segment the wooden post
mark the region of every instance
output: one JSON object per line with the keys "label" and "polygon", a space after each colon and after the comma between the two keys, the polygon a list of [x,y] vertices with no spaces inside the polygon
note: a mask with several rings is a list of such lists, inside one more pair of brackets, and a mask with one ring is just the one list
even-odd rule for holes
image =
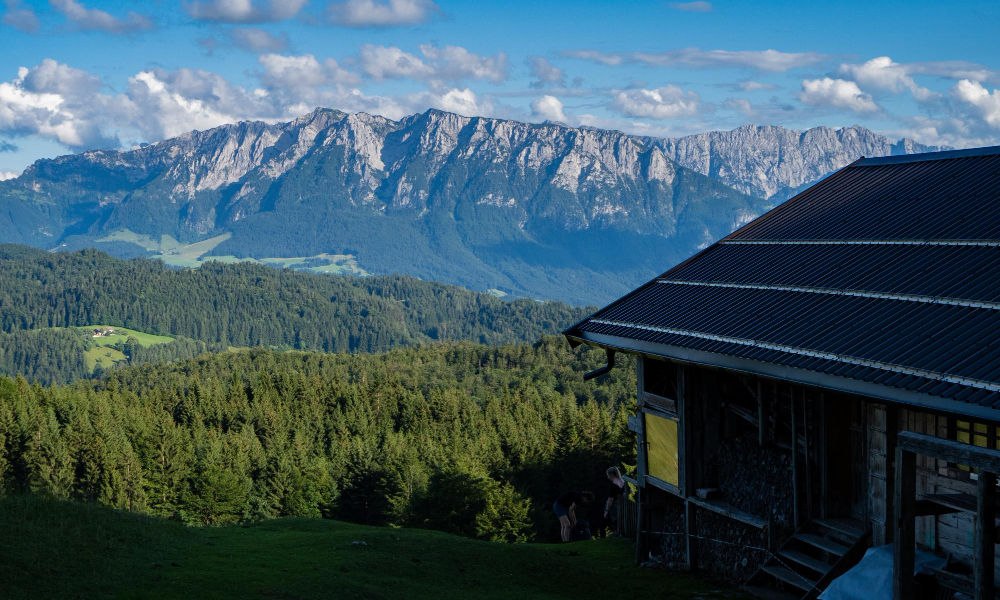
{"label": "wooden post", "polygon": [[914,596],[914,573],[915,551],[914,541],[916,486],[916,454],[897,447],[895,453],[895,472],[894,525],[895,529],[894,542],[893,600],[911,600]]}
{"label": "wooden post", "polygon": [[790,390],[789,397],[790,402],[791,422],[792,477],[793,499],[793,523],[796,530],[800,525],[799,489],[798,466],[798,436],[795,407],[794,390]]}
{"label": "wooden post", "polygon": [[767,548],[772,554],[778,552],[778,534],[776,528],[776,523],[774,518],[773,511],[768,511],[767,538]]}
{"label": "wooden post", "polygon": [[[894,513],[895,493],[895,483],[896,479],[893,475],[893,465],[890,461],[896,456],[897,438],[899,430],[899,408],[892,405],[885,405],[885,442],[886,446],[885,459],[885,479],[886,487],[885,500],[886,504],[885,508],[886,532],[887,537],[894,533],[893,528],[889,522],[891,517]],[[913,490],[910,494],[911,499],[915,502],[916,492],[915,474],[914,473]],[[915,523],[911,517],[910,527],[915,527]],[[885,542],[894,542],[894,537]],[[914,538],[910,538],[912,546]],[[915,529],[910,531],[915,535]]]}
{"label": "wooden post", "polygon": [[827,458],[828,454],[827,445],[827,414],[825,408],[825,397],[824,393],[820,392],[819,399],[819,458],[818,456],[820,471],[820,514],[821,518],[826,519],[828,515],[827,494],[828,496],[828,475]]}
{"label": "wooden post", "polygon": [[995,596],[994,583],[994,563],[996,536],[995,520],[996,516],[996,489],[997,475],[986,471],[980,471],[978,482],[977,516],[975,525],[974,552],[974,584],[975,600],[994,600]]}
{"label": "wooden post", "polygon": [[641,564],[643,558],[644,540],[646,535],[643,520],[646,515],[643,505],[646,496],[644,492],[646,471],[646,459],[645,421],[642,404],[644,389],[644,357],[640,356],[637,361],[637,404],[636,415],[639,420],[636,434],[637,467],[636,524],[635,565]]}
{"label": "wooden post", "polygon": [[682,365],[677,365],[677,401],[679,424],[679,435],[678,446],[679,454],[678,477],[679,487],[684,498],[694,493],[696,483],[694,479],[695,470],[693,465],[695,461],[688,458],[694,456],[694,422],[697,412],[696,407],[689,401],[687,385],[687,369]]}
{"label": "wooden post", "polygon": [[693,571],[697,569],[698,561],[696,546],[696,540],[690,536],[697,534],[695,516],[696,506],[689,501],[685,500],[685,534],[687,560],[689,569]]}
{"label": "wooden post", "polygon": [[760,380],[757,380],[757,384],[758,418],[758,434],[760,447],[764,447],[766,435],[766,425],[764,404],[763,389]]}
{"label": "wooden post", "polygon": [[636,522],[635,566],[639,566],[643,561],[644,555],[644,540],[646,535],[643,520],[646,511],[643,510],[644,496],[644,489],[638,486],[637,490],[636,507],[637,511]]}
{"label": "wooden post", "polygon": [[803,389],[802,399],[803,403],[803,424],[804,446],[805,483],[806,489],[806,510],[805,519],[808,520],[813,517],[813,500],[810,453],[810,441],[809,432],[811,423],[810,414],[807,398],[807,391]]}

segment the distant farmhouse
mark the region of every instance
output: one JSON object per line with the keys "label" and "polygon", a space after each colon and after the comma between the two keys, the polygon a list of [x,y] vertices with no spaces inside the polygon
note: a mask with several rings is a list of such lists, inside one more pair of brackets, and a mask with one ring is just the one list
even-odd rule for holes
{"label": "distant farmhouse", "polygon": [[860,159],[564,332],[570,343],[604,347],[612,367],[616,351],[638,356],[638,408],[630,424],[638,439],[637,506],[637,562],[660,558],[741,584],[765,598],[811,598],[849,584],[862,571],[886,577],[895,599],[996,597],[997,479],[1000,463],[1000,147],[904,156]]}
{"label": "distant farmhouse", "polygon": [[104,327],[102,328],[97,328],[93,329],[93,333],[92,337],[96,338],[101,337],[109,337],[115,335],[115,329],[111,327]]}

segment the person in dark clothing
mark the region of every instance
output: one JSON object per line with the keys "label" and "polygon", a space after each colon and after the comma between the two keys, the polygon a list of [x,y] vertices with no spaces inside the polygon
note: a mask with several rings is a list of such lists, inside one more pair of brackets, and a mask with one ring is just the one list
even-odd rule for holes
{"label": "person in dark clothing", "polygon": [[606,501],[603,516],[598,528],[598,535],[602,537],[606,529],[612,527],[615,520],[611,515],[611,511],[617,498],[626,494],[628,490],[626,483],[622,478],[619,469],[613,466],[607,469],[606,474],[609,480],[609,486],[608,497]]}
{"label": "person in dark clothing", "polygon": [[562,542],[569,542],[572,538],[573,530],[577,521],[576,514],[576,510],[580,505],[594,501],[594,494],[588,491],[582,492],[568,492],[560,496],[553,504],[553,509],[560,521],[560,533]]}

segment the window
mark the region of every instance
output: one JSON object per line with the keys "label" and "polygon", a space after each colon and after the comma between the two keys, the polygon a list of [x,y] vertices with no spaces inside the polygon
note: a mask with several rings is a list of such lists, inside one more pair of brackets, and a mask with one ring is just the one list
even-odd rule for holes
{"label": "window", "polygon": [[661,397],[676,400],[678,396],[677,391],[677,365],[671,362],[652,359],[644,359],[643,366],[644,375],[643,390]]}
{"label": "window", "polygon": [[[1000,450],[1000,427],[993,427],[983,423],[979,423],[957,420],[955,422],[955,439],[960,442],[986,448],[991,448]],[[956,466],[962,470],[970,472],[970,478],[977,479],[976,470],[969,467],[969,466],[960,464]]]}
{"label": "window", "polygon": [[659,416],[646,412],[644,416],[648,474],[675,487],[679,487],[678,430],[678,420]]}

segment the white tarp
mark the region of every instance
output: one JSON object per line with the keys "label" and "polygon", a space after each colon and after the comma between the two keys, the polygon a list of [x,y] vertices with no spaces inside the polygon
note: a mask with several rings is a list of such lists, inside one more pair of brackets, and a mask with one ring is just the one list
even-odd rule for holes
{"label": "white tarp", "polygon": [[[892,600],[894,548],[893,543],[869,549],[859,563],[831,583],[819,596],[820,600]],[[915,573],[930,573],[931,568],[939,569],[945,567],[946,559],[918,549],[915,552]]]}

